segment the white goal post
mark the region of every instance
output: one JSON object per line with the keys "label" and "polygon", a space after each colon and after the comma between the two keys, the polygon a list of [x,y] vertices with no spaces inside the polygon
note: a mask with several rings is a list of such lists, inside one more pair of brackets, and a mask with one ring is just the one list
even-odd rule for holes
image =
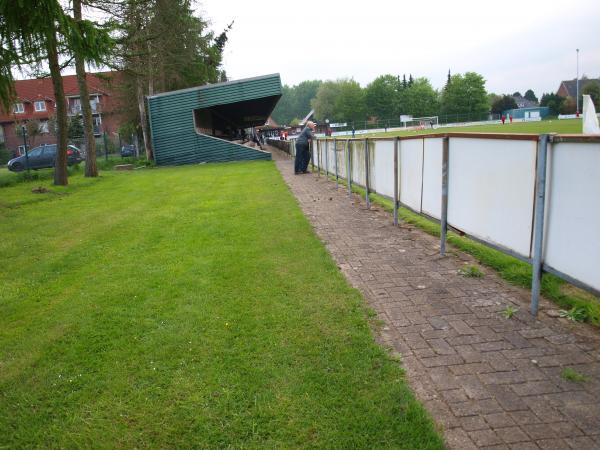
{"label": "white goal post", "polygon": [[[425,129],[430,128],[437,128],[438,124],[438,116],[427,116],[425,117],[418,117],[416,118],[412,117],[408,120],[401,120],[405,128]],[[403,118],[409,119],[405,115]]]}

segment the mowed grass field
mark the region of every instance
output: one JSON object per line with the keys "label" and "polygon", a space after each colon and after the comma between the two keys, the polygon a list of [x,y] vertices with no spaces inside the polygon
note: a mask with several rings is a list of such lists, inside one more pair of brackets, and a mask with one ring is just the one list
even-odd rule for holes
{"label": "mowed grass field", "polygon": [[[126,173],[105,172],[98,180],[72,176],[69,188],[56,188],[49,181],[24,183],[0,189],[0,352],[0,448],[400,448],[413,449],[442,448],[442,441],[427,415],[409,392],[399,363],[373,341],[371,316],[360,294],[348,285],[312,229],[271,161],[144,170]],[[51,192],[35,195],[30,189],[41,184]]]}
{"label": "mowed grass field", "polygon": [[545,120],[537,122],[518,122],[502,124],[487,124],[470,126],[450,127],[446,127],[413,131],[393,131],[378,133],[372,133],[357,135],[358,138],[365,137],[383,137],[404,136],[408,135],[457,132],[506,133],[528,133],[539,134],[548,133],[571,134],[582,134],[582,121],[579,119],[566,119],[564,120]]}

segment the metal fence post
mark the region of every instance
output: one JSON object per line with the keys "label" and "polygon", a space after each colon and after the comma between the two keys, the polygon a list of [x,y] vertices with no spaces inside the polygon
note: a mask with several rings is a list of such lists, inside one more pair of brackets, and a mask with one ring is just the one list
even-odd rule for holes
{"label": "metal fence post", "polygon": [[346,140],[346,147],[347,169],[347,177],[348,195],[351,196],[352,192],[351,186],[352,182],[351,169],[351,160],[350,151],[349,140]]}
{"label": "metal fence post", "polygon": [[108,151],[107,134],[105,130],[103,133],[103,140],[105,151],[105,160],[108,161]]}
{"label": "metal fence post", "polygon": [[333,141],[334,151],[335,167],[335,171],[336,189],[340,188],[339,187],[338,170],[337,145],[337,142],[335,138]]}
{"label": "metal fence post", "polygon": [[370,209],[369,186],[369,153],[368,138],[365,138],[364,142],[365,148],[365,198],[366,204],[368,209]]}
{"label": "metal fence post", "polygon": [[328,177],[328,162],[329,144],[329,140],[326,139],[325,142],[325,173],[327,179]]}
{"label": "metal fence post", "polygon": [[546,173],[547,159],[547,151],[549,139],[549,134],[544,134],[540,136],[537,151],[536,198],[534,209],[534,231],[532,277],[531,308],[531,314],[536,316],[538,312],[540,291],[541,291],[543,239],[545,207]]}
{"label": "metal fence post", "polygon": [[321,173],[323,165],[323,143],[322,141],[318,141],[318,153],[319,155],[318,162],[319,178]]}
{"label": "metal fence post", "polygon": [[398,194],[398,157],[399,143],[399,139],[397,136],[394,140],[394,174],[393,178],[394,182],[394,201],[393,199],[394,207],[394,225],[398,225],[398,205],[399,201]]}
{"label": "metal fence post", "polygon": [[320,177],[321,167],[321,141],[317,139],[316,144],[317,168],[317,173],[318,177]]}
{"label": "metal fence post", "polygon": [[440,254],[444,257],[446,250],[447,220],[448,194],[449,156],[449,137],[445,136],[443,139],[442,171],[442,185],[441,208],[441,219],[440,242]]}

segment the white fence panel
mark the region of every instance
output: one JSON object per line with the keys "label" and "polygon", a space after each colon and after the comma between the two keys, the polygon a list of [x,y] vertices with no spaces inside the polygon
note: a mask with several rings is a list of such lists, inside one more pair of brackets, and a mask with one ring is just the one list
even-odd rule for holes
{"label": "white fence panel", "polygon": [[552,145],[549,155],[547,190],[547,211],[545,239],[545,263],[551,267],[576,279],[600,291],[600,143],[559,143]]}
{"label": "white fence panel", "polygon": [[346,141],[336,141],[337,152],[338,176],[341,178],[347,178],[346,153]]}
{"label": "white fence panel", "polygon": [[523,256],[530,257],[531,242],[537,142],[533,141],[451,138],[449,142],[449,180],[448,223],[456,228],[485,241],[510,249]]}
{"label": "white fence panel", "polygon": [[351,173],[352,175],[352,182],[360,185],[364,187],[366,182],[365,159],[365,148],[364,141],[352,141],[350,144],[351,153],[352,169]]}
{"label": "white fence panel", "polygon": [[394,192],[394,141],[375,141],[374,150],[372,149],[374,160],[373,169],[373,175],[371,183],[371,189],[379,194],[393,198]]}
{"label": "white fence panel", "polygon": [[412,139],[408,140],[400,141],[400,202],[421,213],[421,199],[423,162],[423,139]]}
{"label": "white fence panel", "polygon": [[326,164],[328,171],[329,174],[335,174],[335,158],[334,143],[331,139],[326,145],[326,151],[327,157]]}
{"label": "white fence panel", "polygon": [[424,160],[423,181],[422,208],[423,212],[434,218],[441,219],[441,202],[442,180],[442,167],[443,145],[443,138],[438,138],[434,139],[425,139],[424,144]]}

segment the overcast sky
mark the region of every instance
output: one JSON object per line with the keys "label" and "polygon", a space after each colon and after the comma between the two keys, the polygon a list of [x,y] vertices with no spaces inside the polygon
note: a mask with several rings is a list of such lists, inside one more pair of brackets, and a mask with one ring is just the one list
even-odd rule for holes
{"label": "overcast sky", "polygon": [[599,30],[600,1],[596,0],[502,0],[498,1],[472,0],[389,1],[377,0],[358,2],[327,0],[308,2],[293,2],[286,0],[229,1],[219,0],[203,0],[197,5],[217,33],[235,19],[225,51],[224,66],[230,79],[236,79],[278,72],[284,84],[295,84],[308,79],[353,78],[364,86],[381,74],[402,74],[427,77],[436,89],[443,86],[449,69],[452,73],[477,72],[485,76],[487,92],[504,93],[533,89],[538,97],[544,92],[556,92],[561,80],[576,78],[576,48],[580,49],[580,73],[592,77],[600,77],[600,34]]}

